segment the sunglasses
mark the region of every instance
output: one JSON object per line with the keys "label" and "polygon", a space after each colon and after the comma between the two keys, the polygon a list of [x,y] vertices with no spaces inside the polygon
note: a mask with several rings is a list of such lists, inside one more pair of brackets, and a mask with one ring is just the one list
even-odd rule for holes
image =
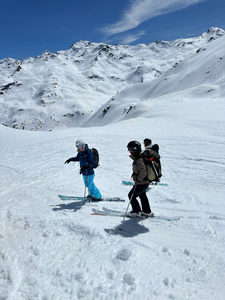
{"label": "sunglasses", "polygon": [[76,147],[79,149],[85,148],[85,145],[80,145]]}

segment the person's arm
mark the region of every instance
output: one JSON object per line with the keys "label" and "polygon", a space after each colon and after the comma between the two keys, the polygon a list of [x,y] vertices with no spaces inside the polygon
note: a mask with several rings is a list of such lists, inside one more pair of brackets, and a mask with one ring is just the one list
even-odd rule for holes
{"label": "person's arm", "polygon": [[75,157],[70,158],[65,161],[65,165],[66,164],[70,163],[70,161],[79,161],[79,152],[78,155]]}
{"label": "person's arm", "polygon": [[142,182],[147,176],[147,171],[146,166],[143,159],[139,159],[138,162],[138,166],[139,172],[136,178],[137,182]]}

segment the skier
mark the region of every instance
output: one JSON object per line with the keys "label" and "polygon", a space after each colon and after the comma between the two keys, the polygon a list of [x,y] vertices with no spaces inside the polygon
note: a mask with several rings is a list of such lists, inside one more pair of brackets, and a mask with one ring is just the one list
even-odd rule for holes
{"label": "skier", "polygon": [[154,144],[153,146],[151,139],[147,138],[143,141],[145,148],[145,150],[153,150],[158,153],[159,152],[159,148],[158,144]]}
{"label": "skier", "polygon": [[102,196],[98,188],[95,186],[94,181],[94,176],[95,176],[93,168],[95,165],[91,151],[88,146],[83,140],[79,139],[75,143],[78,150],[78,153],[76,157],[73,157],[66,160],[65,163],[66,164],[70,163],[70,161],[79,161],[80,163],[80,174],[82,174],[85,185],[88,189],[89,190],[89,194],[87,197],[94,201],[100,201],[102,200]]}
{"label": "skier", "polygon": [[[145,162],[143,157],[141,154],[141,144],[137,141],[132,141],[128,143],[127,148],[131,155],[130,156],[133,161],[133,172],[132,177],[135,183],[135,184],[129,193],[128,196],[131,201],[132,211],[130,211],[127,215],[128,217],[132,217],[136,216],[140,217],[141,215],[150,216],[151,214],[151,210],[148,199],[146,193],[146,191],[150,183],[150,182],[147,176],[147,171]],[[139,197],[141,201],[142,210],[141,211],[140,205],[136,198]]]}
{"label": "skier", "polygon": [[144,138],[143,144],[144,142],[145,149],[151,149],[152,143],[151,139],[147,138],[145,140]]}

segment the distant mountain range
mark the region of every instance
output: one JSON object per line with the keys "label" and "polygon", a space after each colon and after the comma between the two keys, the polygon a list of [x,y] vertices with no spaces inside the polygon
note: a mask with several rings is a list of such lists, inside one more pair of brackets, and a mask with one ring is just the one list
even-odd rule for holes
{"label": "distant mountain range", "polygon": [[142,116],[150,117],[150,101],[167,94],[183,92],[200,86],[201,93],[216,97],[223,95],[224,77],[224,67],[225,31],[218,28],[211,28],[199,37],[169,41],[158,41],[147,44],[139,44],[135,46],[123,45],[111,45],[81,41],[72,45],[69,50],[52,53],[46,50],[42,55],[35,57],[29,57],[22,61],[6,58],[0,61],[0,123],[13,128],[31,130],[50,130],[70,127],[103,125],[137,116]]}

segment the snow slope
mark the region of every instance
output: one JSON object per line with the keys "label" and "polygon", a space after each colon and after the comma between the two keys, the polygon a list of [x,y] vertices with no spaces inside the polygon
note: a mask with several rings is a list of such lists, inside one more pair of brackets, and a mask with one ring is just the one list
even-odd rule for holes
{"label": "snow slope", "polygon": [[103,105],[113,96],[128,86],[138,83],[148,83],[154,79],[159,77],[174,65],[196,53],[200,48],[202,49],[224,36],[225,31],[218,28],[212,28],[198,37],[186,39],[181,38],[173,41],[159,41],[149,44],[140,44],[135,46],[121,45],[111,45],[81,41],[71,46],[69,50],[52,53],[48,51],[37,57],[29,57],[23,61],[7,58],[0,61],[0,123],[10,127],[29,130],[49,130],[79,126],[83,124]]}
{"label": "snow slope", "polygon": [[[194,96],[187,101],[174,102],[172,111],[155,114],[154,118],[139,117],[100,127],[77,128],[48,132],[19,131],[0,125],[0,206],[0,300],[7,300],[92,300],[96,299],[139,300],[173,299],[186,300],[223,300],[225,292],[224,281],[225,259],[224,251],[225,243],[225,208],[224,197],[225,189],[224,176],[225,168],[224,145],[224,101],[220,98],[212,99]],[[128,203],[127,194],[131,188],[120,185],[122,179],[129,179],[131,172],[131,163],[126,146],[130,140],[138,140],[142,142],[147,136],[159,144],[162,161],[163,176],[162,181],[168,183],[168,187],[152,187],[148,194],[151,206],[156,215],[179,216],[180,220],[176,222],[159,221],[155,219],[140,221],[133,219],[125,219],[122,232],[118,230],[122,220],[118,217],[106,217],[91,215],[92,207],[100,208],[104,205],[112,209],[126,210]],[[60,194],[83,196],[84,187],[77,163],[64,165],[64,161],[75,154],[74,141],[81,137],[92,147],[96,147],[100,153],[100,166],[96,171],[95,182],[104,196],[119,196],[126,199],[126,203],[91,203],[83,206],[81,202],[63,202],[56,196]]]}
{"label": "snow slope", "polygon": [[150,117],[154,117],[155,115],[163,112],[167,114],[174,109],[174,104],[178,101],[190,101],[190,99],[201,98],[208,99],[211,101],[219,101],[220,98],[224,100],[225,94],[225,36],[213,42],[203,49],[199,49],[196,53],[183,61],[175,65],[171,69],[166,72],[159,78],[146,83],[138,84],[134,84],[126,88],[114,96],[95,113],[83,126],[103,125],[139,116]]}

